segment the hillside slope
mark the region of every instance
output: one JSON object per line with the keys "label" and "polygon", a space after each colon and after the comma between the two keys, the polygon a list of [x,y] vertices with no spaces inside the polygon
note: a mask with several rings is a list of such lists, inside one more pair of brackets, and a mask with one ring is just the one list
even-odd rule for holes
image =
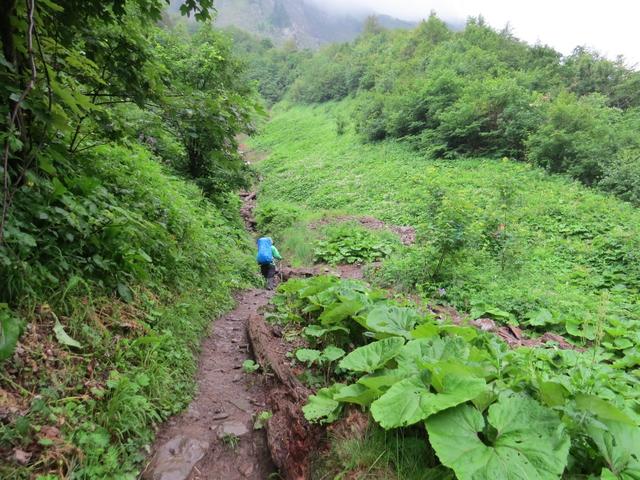
{"label": "hillside slope", "polygon": [[[299,47],[315,48],[328,43],[350,41],[357,37],[363,30],[365,16],[345,16],[331,14],[301,0],[221,0],[215,3],[218,14],[216,24],[221,27],[234,26],[251,33],[272,39],[277,45],[292,39]],[[388,28],[411,28],[413,24],[382,15],[377,16],[379,23]]]}
{"label": "hillside slope", "polygon": [[[378,277],[381,282],[428,296],[435,295],[465,311],[502,311],[506,320],[559,330],[583,341],[593,340],[603,319],[613,325],[623,320],[634,326],[640,316],[640,271],[637,259],[640,217],[636,208],[559,177],[549,177],[543,170],[512,162],[478,158],[454,161],[434,160],[395,142],[358,146],[352,126],[341,127],[347,131],[339,136],[335,118],[346,118],[354,103],[347,102],[331,106],[293,108],[287,111],[279,110],[262,135],[255,139],[256,146],[272,152],[269,159],[259,165],[264,178],[260,211],[279,211],[278,225],[326,213],[373,216],[394,225],[412,225],[418,229],[418,243],[387,262]],[[451,247],[439,272],[434,272],[441,248]],[[449,237],[459,239],[460,246],[446,244]]]}

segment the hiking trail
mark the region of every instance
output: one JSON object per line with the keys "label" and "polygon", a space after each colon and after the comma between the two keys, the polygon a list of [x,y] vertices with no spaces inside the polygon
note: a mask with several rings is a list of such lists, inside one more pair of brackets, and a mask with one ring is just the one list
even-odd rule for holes
{"label": "hiking trail", "polygon": [[[264,480],[276,471],[269,452],[264,429],[254,429],[254,422],[260,412],[267,411],[267,387],[268,377],[244,372],[242,368],[243,362],[252,358],[248,334],[248,322],[251,317],[261,317],[260,310],[266,306],[273,293],[263,289],[250,289],[239,293],[236,299],[237,305],[235,309],[212,323],[210,333],[202,342],[197,379],[197,393],[186,411],[168,420],[159,430],[153,449],[154,453],[142,477],[150,480],[239,480],[243,479]],[[248,231],[253,232],[255,228],[253,213],[255,206],[255,193],[241,193],[243,203],[242,214]]]}

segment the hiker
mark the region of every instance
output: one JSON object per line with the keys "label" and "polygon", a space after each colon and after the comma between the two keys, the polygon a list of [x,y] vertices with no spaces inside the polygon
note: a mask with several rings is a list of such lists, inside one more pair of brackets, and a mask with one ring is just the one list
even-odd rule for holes
{"label": "hiker", "polygon": [[260,266],[262,275],[264,276],[266,283],[266,288],[271,291],[274,287],[274,279],[276,272],[276,260],[282,260],[281,256],[270,237],[261,237],[257,242],[258,252],[257,257],[257,261]]}

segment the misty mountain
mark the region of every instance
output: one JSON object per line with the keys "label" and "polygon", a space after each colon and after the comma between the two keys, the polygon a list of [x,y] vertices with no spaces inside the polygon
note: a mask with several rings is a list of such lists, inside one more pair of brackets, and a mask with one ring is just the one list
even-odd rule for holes
{"label": "misty mountain", "polygon": [[[218,12],[216,24],[221,27],[234,26],[259,36],[269,38],[277,44],[292,40],[300,47],[316,48],[326,43],[351,41],[362,32],[367,13],[347,15],[330,13],[302,0],[217,0],[215,4]],[[415,24],[383,15],[376,15],[380,24],[387,28],[413,28]]]}

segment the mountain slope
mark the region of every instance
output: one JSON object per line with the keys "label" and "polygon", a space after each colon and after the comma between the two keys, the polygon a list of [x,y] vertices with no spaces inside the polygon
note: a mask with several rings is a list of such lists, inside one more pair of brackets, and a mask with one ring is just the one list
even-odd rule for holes
{"label": "mountain slope", "polygon": [[[278,44],[291,40],[301,47],[315,48],[328,43],[349,41],[355,38],[363,29],[366,15],[352,16],[347,16],[328,13],[302,0],[218,0],[215,5],[218,12],[216,23],[221,27],[234,26],[258,35],[269,38]],[[380,24],[388,28],[410,28],[414,24],[379,14],[377,18]]]}

